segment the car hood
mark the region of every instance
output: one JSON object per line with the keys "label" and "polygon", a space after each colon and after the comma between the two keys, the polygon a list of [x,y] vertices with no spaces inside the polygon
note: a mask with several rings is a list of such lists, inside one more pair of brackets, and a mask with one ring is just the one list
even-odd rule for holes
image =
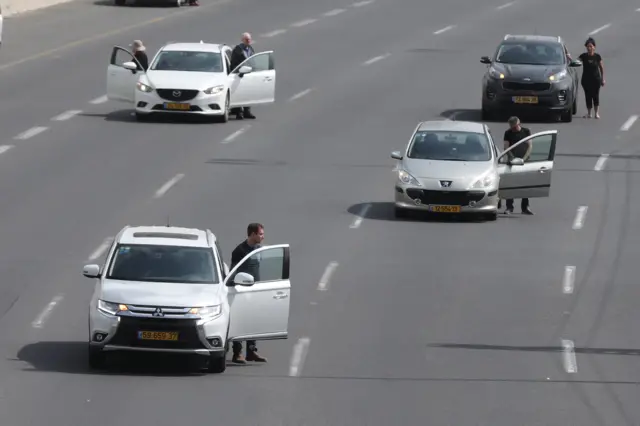
{"label": "car hood", "polygon": [[429,160],[415,159],[405,158],[403,162],[404,169],[414,177],[424,186],[428,188],[433,187],[440,188],[439,180],[448,180],[452,182],[450,188],[453,189],[466,189],[475,183],[480,176],[494,169],[494,165],[492,161],[451,161]]}
{"label": "car hood", "polygon": [[137,305],[167,306],[178,307],[192,307],[217,305],[221,303],[219,292],[221,284],[184,284],[153,282],[145,282],[110,280],[105,280],[102,284],[100,299],[110,302],[117,303]]}
{"label": "car hood", "polygon": [[505,80],[517,80],[526,81],[523,79],[531,79],[532,82],[539,81],[547,82],[549,76],[559,73],[564,69],[564,65],[533,65],[521,64],[523,65],[508,64],[494,63],[494,68],[505,75]]}
{"label": "car hood", "polygon": [[219,85],[225,84],[228,78],[225,73],[195,72],[165,71],[158,71],[148,70],[146,76],[153,88],[161,89],[204,90]]}

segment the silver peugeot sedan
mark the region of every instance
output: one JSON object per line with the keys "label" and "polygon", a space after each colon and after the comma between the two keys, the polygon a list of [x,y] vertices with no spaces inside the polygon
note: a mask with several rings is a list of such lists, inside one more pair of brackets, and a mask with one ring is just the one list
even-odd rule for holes
{"label": "silver peugeot sedan", "polygon": [[[549,197],[558,130],[549,130],[533,134],[501,153],[487,125],[482,123],[463,121],[436,120],[422,122],[416,127],[404,151],[393,151],[390,157],[398,161],[395,188],[395,214],[397,218],[406,217],[410,210],[440,213],[479,213],[489,220],[496,220],[498,213],[497,207],[499,198],[507,199]],[[528,145],[526,153],[515,156],[513,152],[521,152],[523,143]]]}

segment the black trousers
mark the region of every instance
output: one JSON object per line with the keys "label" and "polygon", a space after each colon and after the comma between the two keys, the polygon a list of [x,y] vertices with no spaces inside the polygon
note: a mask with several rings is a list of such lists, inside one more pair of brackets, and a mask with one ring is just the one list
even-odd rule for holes
{"label": "black trousers", "polygon": [[594,107],[598,107],[600,103],[599,98],[599,93],[602,86],[601,81],[597,80],[591,81],[582,81],[581,84],[583,88],[585,96],[586,105],[587,109],[591,109]]}
{"label": "black trousers", "polygon": [[245,107],[241,108],[239,107],[235,107],[237,108],[233,108],[230,110],[230,114],[235,115],[242,113],[245,114],[251,114],[251,108],[249,107]]}
{"label": "black trousers", "polygon": [[[521,208],[523,211],[529,208],[529,199],[524,197],[521,201]],[[506,208],[509,210],[514,210],[514,200],[512,199],[507,199],[506,202]],[[498,204],[498,208],[501,208],[501,199]]]}
{"label": "black trousers", "polygon": [[[236,341],[234,341],[232,346],[233,354],[240,354],[242,351],[242,342]],[[247,345],[246,352],[248,353],[256,350],[257,349],[255,340],[249,340],[248,342],[247,340]]]}

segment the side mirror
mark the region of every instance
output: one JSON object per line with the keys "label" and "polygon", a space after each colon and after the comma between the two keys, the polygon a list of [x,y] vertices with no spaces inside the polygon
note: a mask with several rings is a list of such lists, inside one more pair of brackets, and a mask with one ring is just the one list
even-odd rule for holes
{"label": "side mirror", "polygon": [[581,61],[577,60],[574,60],[570,62],[569,66],[572,67],[581,67],[582,65]]}
{"label": "side mirror", "polygon": [[483,56],[482,58],[481,56],[480,62],[484,64],[491,64],[491,59],[487,56]]}
{"label": "side mirror", "polygon": [[251,286],[255,283],[254,278],[251,274],[246,273],[242,272],[238,272],[234,278],[234,284],[244,286]]}
{"label": "side mirror", "polygon": [[397,160],[402,160],[403,158],[403,157],[400,151],[393,151],[391,154],[391,158]]}
{"label": "side mirror", "polygon": [[247,65],[243,66],[238,70],[238,73],[241,75],[247,74],[252,72],[252,67],[246,66]]}
{"label": "side mirror", "polygon": [[85,277],[90,278],[100,278],[100,266],[96,264],[88,264],[83,267],[83,269],[82,273]]}
{"label": "side mirror", "polygon": [[138,68],[136,63],[132,61],[130,61],[122,64],[122,67],[129,70],[133,71],[137,71]]}
{"label": "side mirror", "polygon": [[509,165],[514,166],[523,166],[524,164],[524,160],[521,158],[514,158],[510,160]]}

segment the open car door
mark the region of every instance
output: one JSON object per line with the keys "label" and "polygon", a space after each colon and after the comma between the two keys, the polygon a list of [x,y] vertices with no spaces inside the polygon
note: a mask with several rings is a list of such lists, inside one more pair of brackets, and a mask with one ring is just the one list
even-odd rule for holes
{"label": "open car door", "polygon": [[240,107],[271,103],[275,101],[276,72],[275,68],[273,51],[268,51],[255,54],[237,66],[229,75],[231,96],[230,103],[230,107]]}
{"label": "open car door", "polygon": [[[140,76],[144,71],[141,65],[127,49],[115,45],[112,51],[110,63],[107,72],[107,98],[110,100],[132,103],[135,101],[135,96],[136,84]],[[135,63],[138,69],[134,70],[126,68],[124,65],[128,63]]]}
{"label": "open car door", "polygon": [[225,281],[225,285],[229,286],[228,294],[230,310],[229,340],[271,340],[288,338],[288,325],[290,306],[290,294],[291,286],[289,276],[290,271],[289,244],[263,246],[244,257],[230,272]]}
{"label": "open car door", "polygon": [[[498,172],[500,176],[499,197],[503,199],[530,198],[549,197],[551,182],[558,130],[550,130],[533,134],[523,139],[503,152],[498,159]],[[525,160],[513,157],[513,150],[523,144],[532,143],[530,155]]]}

